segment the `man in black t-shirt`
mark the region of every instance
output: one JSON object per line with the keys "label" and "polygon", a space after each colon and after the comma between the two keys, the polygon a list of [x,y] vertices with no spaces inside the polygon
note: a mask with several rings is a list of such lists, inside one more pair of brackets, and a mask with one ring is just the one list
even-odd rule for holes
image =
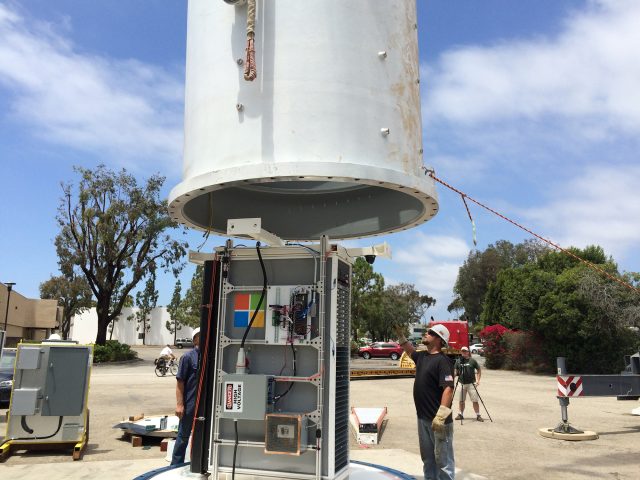
{"label": "man in black t-shirt", "polygon": [[416,364],[416,372],[413,393],[418,420],[418,434],[421,456],[423,463],[423,473],[426,480],[455,479],[455,464],[453,448],[453,423],[450,409],[453,398],[453,374],[451,362],[441,351],[449,339],[449,332],[444,325],[434,325],[428,329],[423,338],[423,343],[428,349],[423,351],[416,351],[411,343],[405,337],[401,327],[397,329],[399,343]]}

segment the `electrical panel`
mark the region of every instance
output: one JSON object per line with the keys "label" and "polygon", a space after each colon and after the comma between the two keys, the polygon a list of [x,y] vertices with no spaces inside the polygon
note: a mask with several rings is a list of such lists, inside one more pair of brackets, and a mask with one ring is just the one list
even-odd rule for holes
{"label": "electrical panel", "polygon": [[73,344],[51,344],[43,343],[38,345],[30,344],[18,344],[14,380],[7,426],[7,437],[19,443],[75,442],[81,440],[85,432],[89,383],[92,360],[92,347]]}
{"label": "electrical panel", "polygon": [[42,416],[75,416],[82,414],[85,404],[85,396],[86,380],[88,373],[90,352],[85,348],[52,347],[49,350],[42,408]]}
{"label": "electrical panel", "polygon": [[273,407],[274,378],[272,376],[260,375],[238,374],[228,374],[223,376],[222,387],[222,400],[221,417],[250,420],[264,420],[265,416]]}
{"label": "electrical panel", "polygon": [[20,349],[20,353],[16,361],[16,370],[35,370],[39,368],[40,364],[40,358],[42,353],[44,353],[44,349],[41,353],[41,347],[29,346]]}
{"label": "electrical panel", "polygon": [[210,420],[209,463],[205,468],[214,479],[235,470],[236,474],[284,478],[294,472],[299,479],[343,480],[349,476],[349,367],[351,262],[343,248],[322,242],[319,246],[260,247],[260,256],[254,248],[228,246],[216,250],[216,269],[219,269],[216,323],[210,329],[216,333],[210,340],[215,347],[212,369],[213,414]]}
{"label": "electrical panel", "polygon": [[10,413],[14,415],[35,415],[38,410],[38,403],[39,397],[41,397],[39,388],[20,388],[12,390],[12,399]]}
{"label": "electrical panel", "polygon": [[317,336],[317,307],[319,295],[312,286],[268,286],[266,303],[267,321],[265,328],[265,342],[273,344],[283,344],[309,341],[312,337]]}
{"label": "electrical panel", "polygon": [[298,414],[270,414],[266,416],[265,453],[272,454],[280,454],[299,455],[306,449],[307,441],[307,425],[306,416]]}

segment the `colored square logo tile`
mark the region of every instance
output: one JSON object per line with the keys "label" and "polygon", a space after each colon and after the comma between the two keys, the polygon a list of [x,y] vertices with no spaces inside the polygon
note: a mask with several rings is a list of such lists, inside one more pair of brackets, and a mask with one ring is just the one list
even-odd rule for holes
{"label": "colored square logo tile", "polygon": [[234,310],[238,311],[239,310],[249,310],[250,306],[250,299],[251,295],[246,293],[239,293],[235,295],[234,304]]}
{"label": "colored square logo tile", "polygon": [[248,326],[249,318],[249,314],[248,310],[243,310],[245,311],[235,311],[234,314],[234,327],[240,327],[245,328]]}
{"label": "colored square logo tile", "polygon": [[[254,312],[259,303],[261,293],[236,293],[234,300],[234,327],[245,328],[247,327]],[[260,309],[257,313],[251,328],[264,328],[265,324],[265,306],[266,302],[264,298]]]}

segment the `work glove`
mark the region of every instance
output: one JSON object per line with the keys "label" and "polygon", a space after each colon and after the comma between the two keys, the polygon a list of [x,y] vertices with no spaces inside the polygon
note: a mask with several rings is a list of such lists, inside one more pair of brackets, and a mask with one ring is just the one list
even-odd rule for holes
{"label": "work glove", "polygon": [[445,429],[445,422],[447,418],[451,413],[451,409],[441,404],[432,422],[432,430],[436,433],[444,433]]}

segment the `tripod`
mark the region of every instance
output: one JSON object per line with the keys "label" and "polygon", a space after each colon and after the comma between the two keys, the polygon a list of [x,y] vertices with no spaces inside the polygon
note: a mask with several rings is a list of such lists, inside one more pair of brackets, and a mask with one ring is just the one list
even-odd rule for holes
{"label": "tripod", "polygon": [[[461,375],[458,375],[458,376],[454,389],[452,399],[452,408],[455,401],[455,394],[458,386],[460,382]],[[461,426],[463,423],[463,418],[461,418],[460,420],[461,422]],[[463,386],[462,388],[464,388]]]}
{"label": "tripod", "polygon": [[476,383],[472,383],[472,384],[477,395],[485,410],[490,421],[493,422],[493,421],[486,407],[482,398],[479,393],[475,384]]}

